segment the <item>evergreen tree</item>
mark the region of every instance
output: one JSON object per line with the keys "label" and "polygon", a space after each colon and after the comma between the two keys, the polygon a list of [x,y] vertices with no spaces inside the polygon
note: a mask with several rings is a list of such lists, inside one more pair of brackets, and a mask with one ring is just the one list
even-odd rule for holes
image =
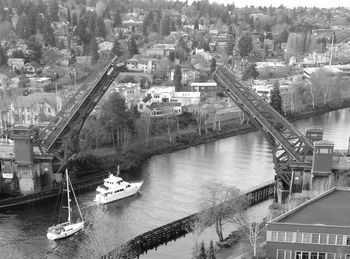
{"label": "evergreen tree", "polygon": [[37,11],[40,13],[44,15],[47,13],[46,8],[46,6],[42,0],[39,0],[37,7]]}
{"label": "evergreen tree", "polygon": [[119,41],[120,40],[116,39],[115,38],[113,46],[111,50],[111,52],[115,55],[119,57],[121,57],[123,53],[122,52],[121,46]]}
{"label": "evergreen tree", "polygon": [[36,6],[32,6],[28,12],[27,18],[26,31],[26,38],[28,38],[32,35],[36,34],[36,28],[38,12],[37,13],[37,8]]}
{"label": "evergreen tree", "polygon": [[71,17],[70,8],[68,8],[67,13],[67,22],[71,23],[72,21]]}
{"label": "evergreen tree", "polygon": [[287,29],[286,28],[284,29],[283,30],[280,35],[281,42],[287,42],[288,40],[288,38],[289,34]]}
{"label": "evergreen tree", "polygon": [[171,20],[170,27],[170,31],[176,31],[177,29],[176,28],[175,21]]}
{"label": "evergreen tree", "polygon": [[129,38],[128,42],[127,47],[128,45],[128,51],[130,56],[132,56],[139,53],[137,45],[135,40],[135,36],[133,35]]}
{"label": "evergreen tree", "polygon": [[45,18],[46,18],[46,16],[44,17],[41,15],[40,15],[37,17],[36,28],[41,34],[44,34],[44,30],[46,25],[45,23],[47,22]]}
{"label": "evergreen tree", "polygon": [[73,26],[77,26],[78,22],[77,21],[77,16],[75,12],[74,12],[72,16],[72,24]]}
{"label": "evergreen tree", "polygon": [[239,43],[239,52],[242,58],[243,57],[248,56],[248,55],[251,51],[253,49],[253,45],[251,36],[249,34],[245,34],[240,38]]}
{"label": "evergreen tree", "polygon": [[5,51],[1,46],[0,44],[0,67],[6,65],[7,65],[7,56]]}
{"label": "evergreen tree", "polygon": [[119,9],[117,9],[114,16],[114,20],[113,27],[121,27],[122,23],[121,14]]}
{"label": "evergreen tree", "polygon": [[97,21],[97,17],[96,12],[92,11],[94,12],[90,12],[89,18],[88,21],[88,29],[90,34],[95,34],[95,32]]}
{"label": "evergreen tree", "polygon": [[82,42],[83,43],[86,45],[87,45],[89,41],[89,37],[87,32],[86,29],[86,20],[84,18],[80,18],[78,23],[76,29],[75,27],[74,35],[78,36]]}
{"label": "evergreen tree", "polygon": [[216,70],[217,64],[216,65],[216,60],[214,57],[211,59],[210,68],[211,73],[212,73]]}
{"label": "evergreen tree", "polygon": [[202,241],[200,251],[200,253],[198,257],[200,259],[207,259],[206,252],[205,248],[204,241]]}
{"label": "evergreen tree", "polygon": [[34,35],[32,35],[27,42],[27,45],[32,57],[32,60],[37,62],[40,63],[42,56],[42,46],[39,41],[38,41]]}
{"label": "evergreen tree", "polygon": [[27,18],[25,14],[23,13],[19,18],[17,23],[16,26],[16,34],[18,37],[22,39],[26,39],[27,33],[26,34],[27,26]]}
{"label": "evergreen tree", "polygon": [[202,38],[198,45],[198,49],[203,49],[205,51],[210,51],[210,47],[208,42],[203,38]]}
{"label": "evergreen tree", "polygon": [[160,31],[162,36],[166,36],[170,34],[170,17],[167,15],[165,15],[161,21],[161,26]]}
{"label": "evergreen tree", "polygon": [[86,11],[85,7],[83,7],[80,13],[79,20],[83,19],[82,18],[86,16]]}
{"label": "evergreen tree", "polygon": [[54,0],[54,2],[53,0],[49,6],[49,8],[50,20],[54,22],[59,21],[58,12],[59,12],[59,8],[58,4],[56,0]]}
{"label": "evergreen tree", "polygon": [[48,16],[46,16],[43,30],[43,34],[45,43],[45,45],[55,46],[56,44],[56,42],[54,32],[51,26],[50,17]]}
{"label": "evergreen tree", "polygon": [[270,98],[270,105],[277,111],[282,115],[284,115],[283,110],[283,101],[280,92],[280,86],[278,81],[277,79],[274,83]]}
{"label": "evergreen tree", "polygon": [[198,19],[196,19],[194,23],[194,30],[199,30],[199,26]]}
{"label": "evergreen tree", "polygon": [[92,36],[90,41],[90,45],[89,50],[90,50],[90,54],[92,57],[92,62],[96,62],[97,61],[99,57],[98,50],[98,46],[95,36]]}
{"label": "evergreen tree", "polygon": [[96,28],[96,35],[99,37],[101,37],[105,39],[106,38],[106,34],[107,34],[104,21],[102,17],[98,17]]}
{"label": "evergreen tree", "polygon": [[257,72],[256,64],[254,63],[250,64],[244,71],[242,76],[242,80],[246,80],[251,79],[251,78],[256,79],[259,74],[258,70]]}
{"label": "evergreen tree", "polygon": [[228,56],[229,56],[233,55],[233,51],[235,47],[235,40],[234,36],[230,34],[228,39],[227,41],[227,45],[226,52]]}
{"label": "evergreen tree", "polygon": [[174,71],[174,76],[173,78],[174,84],[176,91],[181,91],[182,85],[182,74],[181,67],[178,65],[176,65]]}
{"label": "evergreen tree", "polygon": [[210,246],[208,254],[208,259],[216,259],[214,248],[213,244],[213,240],[210,241]]}

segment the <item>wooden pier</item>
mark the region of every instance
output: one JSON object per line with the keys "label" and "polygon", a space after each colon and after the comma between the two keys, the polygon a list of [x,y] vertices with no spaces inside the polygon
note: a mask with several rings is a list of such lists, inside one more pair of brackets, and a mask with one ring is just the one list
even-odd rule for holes
{"label": "wooden pier", "polygon": [[[106,254],[101,256],[101,259],[110,259],[133,258],[137,257],[141,254],[145,253],[149,250],[155,249],[159,246],[175,240],[186,235],[192,231],[191,227],[193,222],[197,219],[198,212],[196,213],[180,219],[144,233],[115,248]],[[254,188],[241,195],[248,196],[249,205],[253,206],[261,202],[275,197],[276,190],[274,180]]]}

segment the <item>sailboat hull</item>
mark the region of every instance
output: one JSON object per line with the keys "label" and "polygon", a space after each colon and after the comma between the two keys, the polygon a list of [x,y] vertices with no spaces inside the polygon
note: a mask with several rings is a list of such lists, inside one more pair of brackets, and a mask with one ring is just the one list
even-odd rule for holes
{"label": "sailboat hull", "polygon": [[70,236],[78,232],[83,229],[84,229],[84,221],[76,223],[72,224],[69,224],[69,222],[64,222],[66,223],[59,224],[50,228],[47,234],[47,238],[51,240],[55,240],[65,238]]}

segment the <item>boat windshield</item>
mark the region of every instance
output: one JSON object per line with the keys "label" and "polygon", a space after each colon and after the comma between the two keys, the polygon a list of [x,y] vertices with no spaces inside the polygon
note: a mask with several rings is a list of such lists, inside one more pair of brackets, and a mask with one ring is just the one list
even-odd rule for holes
{"label": "boat windshield", "polygon": [[106,190],[108,190],[108,187],[107,187],[103,185],[101,185],[97,186]]}

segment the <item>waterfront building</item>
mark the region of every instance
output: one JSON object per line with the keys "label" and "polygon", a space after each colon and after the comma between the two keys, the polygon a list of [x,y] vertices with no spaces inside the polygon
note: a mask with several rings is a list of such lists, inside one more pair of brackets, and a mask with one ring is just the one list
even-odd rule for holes
{"label": "waterfront building", "polygon": [[350,222],[349,218],[350,212],[349,202],[350,196],[350,188],[334,187],[284,214],[271,221],[267,227],[266,237],[267,241],[266,248],[267,258],[288,259],[295,258],[298,259],[350,259]]}

